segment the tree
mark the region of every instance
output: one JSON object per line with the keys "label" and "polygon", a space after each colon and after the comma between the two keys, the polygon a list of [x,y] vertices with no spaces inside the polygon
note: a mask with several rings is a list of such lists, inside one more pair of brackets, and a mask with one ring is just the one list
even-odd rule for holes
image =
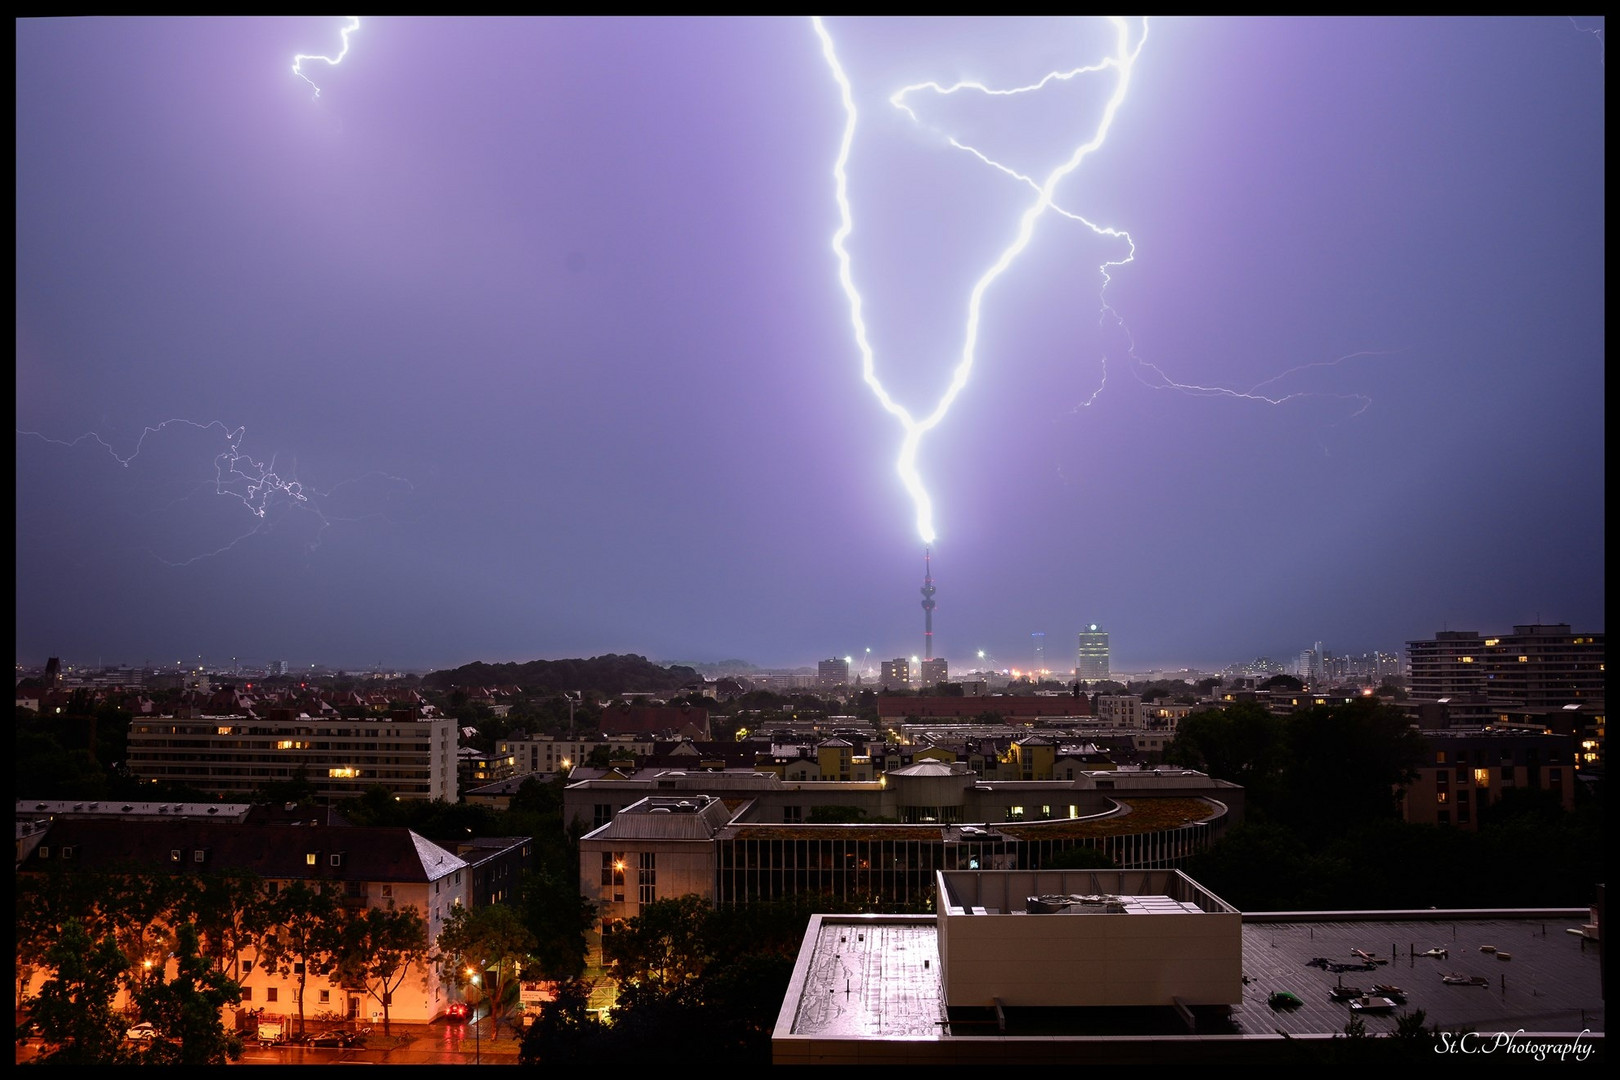
{"label": "tree", "polygon": [[643,906],[640,913],[604,938],[603,949],[611,976],[620,983],[644,986],[668,993],[701,975],[709,958],[708,925],[711,913],[709,902],[694,893],[676,898],[659,900]]}
{"label": "tree", "polygon": [[1168,763],[1204,771],[1211,777],[1240,784],[1246,789],[1246,804],[1251,808],[1275,813],[1288,760],[1282,720],[1257,703],[1239,703],[1226,709],[1195,713],[1183,719],[1165,756]]}
{"label": "tree", "polygon": [[554,1000],[541,1004],[522,1041],[519,1060],[522,1065],[598,1064],[607,1057],[602,1053],[607,1028],[587,1009],[592,985],[582,980],[570,979],[557,984]]}
{"label": "tree", "polygon": [[47,950],[44,961],[55,972],[26,1005],[27,1024],[44,1039],[48,1047],[38,1060],[42,1064],[73,1065],[124,1064],[130,1060],[123,1040],[124,1021],[111,1007],[130,962],[112,935],[93,937],[81,921],[72,918],[64,924],[57,943]]}
{"label": "tree", "polygon": [[1398,709],[1369,698],[1340,705],[1318,706],[1298,711],[1288,718],[1285,728],[1290,766],[1285,782],[1283,817],[1309,842],[1328,841],[1367,821],[1399,818],[1399,791],[1412,780],[1428,752],[1426,742]]}
{"label": "tree", "polygon": [[505,904],[493,904],[475,908],[456,906],[438,939],[441,969],[458,986],[464,986],[468,978],[477,974],[491,1004],[490,1013],[498,1037],[501,1016],[517,982],[521,969],[535,950],[536,941],[517,910]]}
{"label": "tree", "polygon": [[228,870],[184,880],[174,905],[178,923],[194,925],[201,935],[201,950],[224,975],[233,976],[238,972],[240,954],[269,930],[272,907],[261,879],[247,871]]}
{"label": "tree", "polygon": [[595,923],[597,906],[580,894],[577,884],[570,876],[546,870],[527,874],[522,879],[520,906],[525,925],[534,939],[533,955],[542,976],[551,981],[577,979],[584,975],[587,951],[586,935]]}
{"label": "tree", "polygon": [[347,984],[363,987],[382,1006],[385,1034],[389,1033],[391,996],[413,967],[425,968],[429,945],[426,923],[414,907],[391,909],[371,908],[345,925],[341,941],[339,967]]}
{"label": "tree", "polygon": [[199,936],[194,926],[181,925],[176,940],[177,971],[174,980],[166,980],[161,969],[141,983],[135,995],[144,1017],[155,1025],[161,1037],[149,1041],[139,1057],[141,1064],[198,1066],[223,1064],[241,1057],[243,1046],[241,1037],[226,1031],[220,1014],[223,1007],[240,1001],[240,989],[237,982],[220,971],[199,950]]}
{"label": "tree", "polygon": [[261,940],[259,951],[262,963],[282,976],[297,975],[295,996],[298,1016],[298,1030],[301,1035],[305,1028],[304,997],[310,974],[325,976],[334,970],[341,953],[344,928],[343,914],[332,894],[296,881],[281,890],[269,905],[268,921],[272,927]]}

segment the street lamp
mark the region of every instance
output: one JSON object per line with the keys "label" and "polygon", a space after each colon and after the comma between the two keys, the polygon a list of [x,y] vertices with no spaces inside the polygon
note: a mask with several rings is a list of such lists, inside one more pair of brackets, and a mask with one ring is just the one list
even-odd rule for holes
{"label": "street lamp", "polygon": [[[477,1009],[478,1005],[482,1000],[481,989],[478,995],[479,1001],[474,1003],[473,1016],[475,1035],[475,1064],[481,1063],[481,1022]],[[472,968],[467,969],[472,984],[476,989],[480,986],[480,976],[474,972]]]}

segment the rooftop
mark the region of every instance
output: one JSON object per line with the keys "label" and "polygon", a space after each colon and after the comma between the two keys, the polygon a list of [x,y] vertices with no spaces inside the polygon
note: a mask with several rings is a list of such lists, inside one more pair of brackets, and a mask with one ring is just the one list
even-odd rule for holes
{"label": "rooftop", "polygon": [[[1563,1037],[1601,1045],[1606,1020],[1597,944],[1576,931],[1591,919],[1587,910],[1340,912],[1250,914],[1242,917],[1242,1000],[1231,1009],[1228,1033],[1192,1033],[1176,1008],[1106,1008],[947,1010],[935,918],[926,916],[816,916],[812,920],[772,1039],[776,1063],[1072,1064],[1082,1044],[1087,1062],[1270,1060],[1311,1040],[1342,1035],[1353,1014],[1363,1016],[1368,1034],[1389,1034],[1401,1014],[1422,1009],[1427,1023],[1444,1031]],[[1389,1013],[1357,1013],[1330,995],[1340,983],[1373,992],[1375,983],[1398,986],[1404,1001]],[[1298,1007],[1272,1009],[1271,995],[1282,990],[1299,998]],[[1483,979],[1484,985],[1445,981],[1447,974]],[[1370,970],[1333,971],[1331,965],[1370,965]]]}

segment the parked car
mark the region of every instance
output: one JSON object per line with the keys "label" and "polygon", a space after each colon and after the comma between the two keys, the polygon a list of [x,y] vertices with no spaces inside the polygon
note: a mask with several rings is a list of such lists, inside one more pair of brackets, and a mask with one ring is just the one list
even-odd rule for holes
{"label": "parked car", "polygon": [[449,1004],[446,1013],[447,1020],[455,1021],[463,1021],[469,1016],[469,1005],[465,1002],[453,1002]]}
{"label": "parked car", "polygon": [[141,1022],[127,1029],[126,1038],[135,1041],[144,1041],[155,1040],[158,1036],[158,1031],[151,1022]]}

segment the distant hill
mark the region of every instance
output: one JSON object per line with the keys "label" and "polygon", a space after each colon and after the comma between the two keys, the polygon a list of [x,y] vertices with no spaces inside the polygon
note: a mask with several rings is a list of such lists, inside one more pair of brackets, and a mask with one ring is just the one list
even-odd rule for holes
{"label": "distant hill", "polygon": [[609,696],[621,693],[672,693],[687,684],[701,681],[701,675],[693,668],[679,665],[663,667],[635,654],[611,654],[588,659],[538,660],[522,663],[491,664],[476,662],[453,669],[435,671],[423,677],[423,686],[446,692],[456,687],[515,685],[534,693],[583,691]]}

